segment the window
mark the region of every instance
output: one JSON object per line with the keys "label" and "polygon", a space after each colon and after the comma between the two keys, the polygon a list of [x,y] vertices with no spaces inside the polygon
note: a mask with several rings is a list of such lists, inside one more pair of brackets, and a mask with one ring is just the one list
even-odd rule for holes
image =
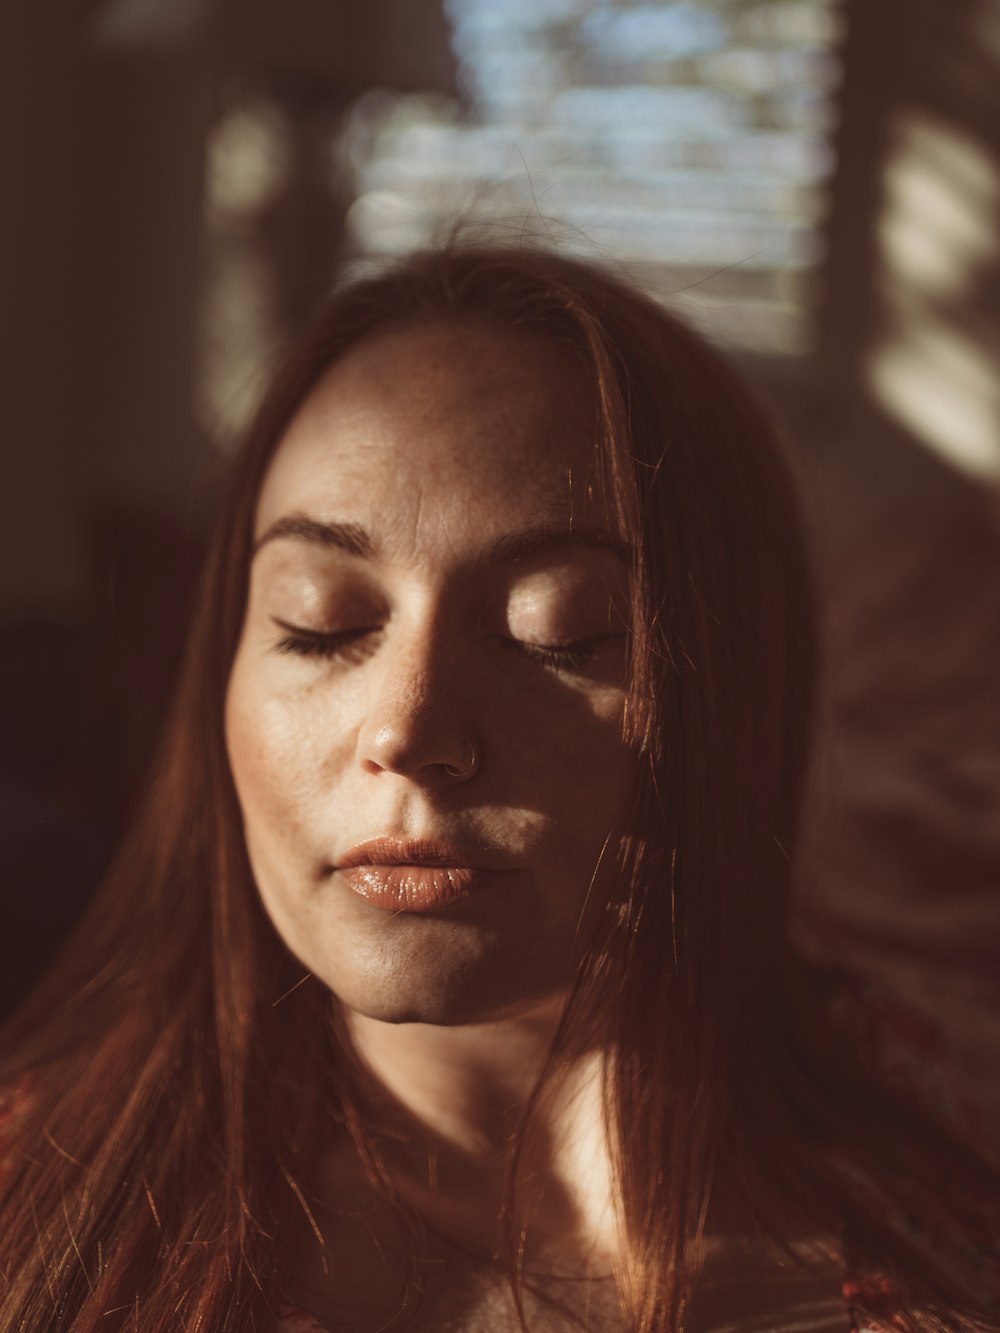
{"label": "window", "polygon": [[838,66],[839,10],[830,0],[703,0],[699,3],[602,3],[586,0],[446,0],[466,106],[438,97],[366,95],[349,117],[344,141],[358,193],[346,219],[351,247],[359,256],[400,252],[430,239],[461,214],[499,228],[544,230],[550,218],[567,246],[622,262],[642,285],[675,304],[705,332],[731,346],[773,354],[799,354],[811,345],[811,305],[831,158],[829,143]]}

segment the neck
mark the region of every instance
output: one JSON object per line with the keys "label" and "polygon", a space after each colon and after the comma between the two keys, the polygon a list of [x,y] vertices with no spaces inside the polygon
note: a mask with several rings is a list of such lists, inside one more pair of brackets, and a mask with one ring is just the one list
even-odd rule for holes
{"label": "neck", "polygon": [[[448,1235],[464,1237],[489,1256],[501,1247],[499,1220],[509,1194],[510,1152],[532,1107],[521,1141],[518,1178],[526,1184],[515,1205],[517,1227],[530,1218],[525,1262],[571,1264],[584,1258],[588,1267],[610,1267],[617,1245],[602,1097],[603,1052],[591,1051],[546,1068],[565,1002],[562,996],[515,1015],[473,1025],[389,1024],[347,1011],[342,1016],[344,1033],[362,1068],[360,1093],[366,1106],[366,1137],[372,1137],[396,1188],[431,1225]],[[535,1093],[544,1070],[549,1075],[539,1096]]]}
{"label": "neck", "polygon": [[403,1117],[412,1129],[420,1124],[433,1130],[435,1137],[461,1153],[505,1148],[523,1114],[544,1067],[564,1004],[553,1000],[516,1016],[465,1026],[441,1026],[419,1023],[389,1024],[348,1011],[343,1015],[345,1034],[371,1083],[374,1096],[396,1118]]}

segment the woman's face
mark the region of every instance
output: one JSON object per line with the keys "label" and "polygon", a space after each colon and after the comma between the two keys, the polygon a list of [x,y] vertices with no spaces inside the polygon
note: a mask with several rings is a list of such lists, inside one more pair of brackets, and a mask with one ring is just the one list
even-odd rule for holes
{"label": "woman's face", "polygon": [[453,1024],[512,1014],[566,987],[577,926],[593,879],[614,872],[632,768],[622,737],[627,562],[606,515],[595,469],[595,409],[586,379],[559,350],[538,338],[444,323],[380,335],[358,345],[332,367],[302,406],[276,451],[259,496],[248,606],[225,704],[227,743],[251,864],[265,908],[289,949],[349,1007],[377,1019]]}

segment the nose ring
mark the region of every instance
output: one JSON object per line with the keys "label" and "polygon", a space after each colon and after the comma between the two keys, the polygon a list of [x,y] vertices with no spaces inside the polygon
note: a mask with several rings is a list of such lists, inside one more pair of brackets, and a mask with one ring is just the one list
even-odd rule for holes
{"label": "nose ring", "polygon": [[459,768],[449,764],[443,764],[445,773],[454,778],[468,779],[477,769],[479,760],[475,748],[471,742],[467,742],[469,755],[468,762],[464,768]]}

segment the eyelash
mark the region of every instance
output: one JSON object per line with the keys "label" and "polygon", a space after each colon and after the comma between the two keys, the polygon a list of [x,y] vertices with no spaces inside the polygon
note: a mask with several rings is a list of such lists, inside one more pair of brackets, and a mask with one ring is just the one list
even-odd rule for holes
{"label": "eyelash", "polygon": [[505,640],[516,652],[532,661],[565,670],[577,670],[587,665],[594,657],[597,649],[612,639],[613,635],[601,635],[588,639],[562,645],[541,645],[514,639]]}
{"label": "eyelash", "polygon": [[[275,646],[279,652],[305,657],[315,657],[332,659],[342,655],[367,635],[377,632],[376,626],[332,633],[305,630],[282,622],[275,622],[288,632]],[[502,642],[521,656],[539,664],[565,670],[579,670],[594,658],[596,650],[617,636],[604,634],[581,641],[559,645],[542,645],[500,636]]]}
{"label": "eyelash", "polygon": [[275,622],[288,632],[275,646],[278,652],[305,657],[335,658],[342,655],[366,636],[375,632],[375,627],[366,627],[333,633],[310,631],[280,622]]}

